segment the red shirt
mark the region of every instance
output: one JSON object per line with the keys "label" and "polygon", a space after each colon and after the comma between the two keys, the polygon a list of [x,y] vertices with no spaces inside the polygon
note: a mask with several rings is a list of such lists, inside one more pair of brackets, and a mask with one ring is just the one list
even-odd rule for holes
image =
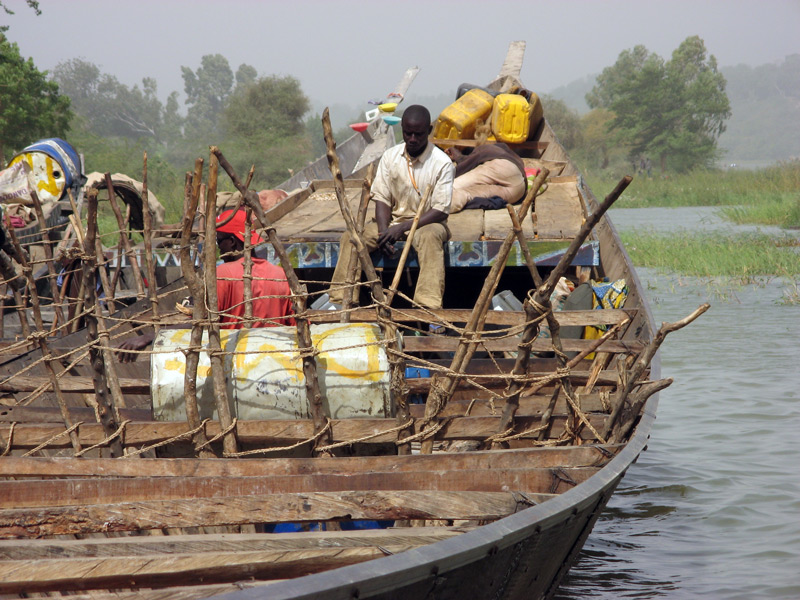
{"label": "red shirt", "polygon": [[291,299],[291,293],[284,271],[280,268],[263,259],[252,258],[252,305],[254,322],[250,324],[244,321],[245,306],[244,301],[244,258],[235,261],[225,262],[216,268],[218,303],[222,328],[265,327],[296,324],[293,318],[283,318],[293,314]]}

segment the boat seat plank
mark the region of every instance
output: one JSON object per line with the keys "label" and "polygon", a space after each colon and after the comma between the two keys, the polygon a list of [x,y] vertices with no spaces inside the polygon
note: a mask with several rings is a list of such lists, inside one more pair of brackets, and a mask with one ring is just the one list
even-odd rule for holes
{"label": "boat seat plank", "polygon": [[[243,443],[267,447],[283,446],[309,440],[314,436],[313,423],[309,420],[271,420],[267,421],[238,421],[236,427],[237,438]],[[64,432],[63,424],[33,424],[24,423],[15,425],[0,424],[0,442],[5,444],[13,426],[13,448],[28,450],[48,441],[48,449],[71,448],[71,442]],[[345,442],[370,436],[364,443],[395,443],[396,437],[395,428],[397,424],[395,419],[367,419],[331,420],[332,442]],[[184,422],[149,422],[131,422],[126,425],[124,438],[126,446],[135,447],[163,442],[185,435],[190,427]],[[450,417],[448,423],[436,435],[436,440],[484,439],[498,432],[500,416]],[[81,446],[89,446],[102,443],[107,437],[101,425],[96,423],[83,423],[76,430]],[[557,437],[564,431],[564,417],[554,414],[551,435]],[[522,417],[517,420],[520,431],[537,425],[538,417]],[[208,422],[205,427],[207,435],[211,437],[220,433],[218,422]],[[603,428],[605,417],[602,415],[591,415],[594,428]],[[414,421],[413,432],[419,433],[422,421]],[[582,439],[593,439],[584,429]]]}
{"label": "boat seat plank", "polygon": [[[301,505],[304,495],[332,492],[336,494],[387,491],[410,491],[423,493],[429,491],[468,492],[495,492],[513,490],[529,493],[557,493],[571,487],[566,481],[579,483],[597,471],[598,467],[560,467],[555,469],[532,467],[525,468],[470,469],[458,472],[435,470],[406,472],[382,471],[351,474],[329,473],[290,475],[276,475],[268,477],[186,477],[82,478],[14,481],[8,480],[0,482],[0,526],[15,528],[25,522],[21,515],[30,510],[119,503],[145,503],[151,501],[248,498],[257,496],[294,494]],[[193,511],[190,504],[184,511]]]}
{"label": "boat seat plank", "polygon": [[456,213],[450,214],[447,221],[447,225],[450,231],[452,240],[480,240],[484,231],[484,216],[487,211],[481,210],[474,210],[470,209]]}
{"label": "boat seat plank", "polygon": [[377,547],[267,552],[225,552],[197,555],[176,554],[157,557],[120,557],[40,560],[22,563],[14,562],[0,563],[0,593],[11,594],[36,592],[85,590],[132,587],[154,587],[179,584],[192,579],[199,579],[205,582],[232,582],[244,579],[283,579],[305,575],[354,564],[413,549],[414,546]]}
{"label": "boat seat plank", "polygon": [[[323,531],[310,531],[262,534],[206,534],[155,536],[133,536],[106,538],[68,539],[0,540],[0,560],[28,560],[157,555],[172,553],[195,554],[214,552],[235,552],[297,550],[335,547],[346,548],[391,544],[417,546],[433,543],[459,535],[471,529],[467,527],[401,527],[395,528],[343,531],[339,530]],[[554,496],[542,495],[534,496],[541,502]]]}
{"label": "boat seat plank", "polygon": [[[164,499],[151,495],[151,499],[105,503],[96,502],[80,505],[0,509],[0,539],[114,531],[120,532],[154,529],[242,524],[279,521],[284,522],[307,522],[361,519],[392,520],[403,519],[492,520],[512,514],[538,503],[536,492],[529,496],[525,491],[500,491],[505,485],[496,481],[494,491],[387,490],[252,494],[247,493],[236,496],[211,496]],[[546,482],[548,489],[560,485],[556,492],[567,490],[571,485],[549,475]],[[569,476],[576,485],[591,474],[569,470]],[[514,487],[520,478],[513,476],[505,490]],[[0,561],[0,573],[5,562]]]}
{"label": "boat seat plank", "polygon": [[[408,353],[423,352],[454,352],[459,344],[459,338],[451,336],[435,336],[403,336],[403,350]],[[479,349],[494,352],[513,352],[518,350],[520,341],[515,335],[510,337],[483,337],[479,344]],[[607,340],[600,345],[598,351],[628,354],[639,354],[643,348],[643,344],[637,341]],[[572,339],[561,339],[563,350],[569,352],[579,352],[592,344],[596,340]],[[538,338],[531,345],[531,352],[553,352],[552,340],[545,338]]]}
{"label": "boat seat plank", "polygon": [[407,455],[403,456],[386,455],[380,456],[335,457],[322,461],[311,458],[275,458],[268,460],[219,459],[204,461],[189,459],[149,459],[145,461],[92,459],[5,457],[0,463],[0,477],[193,477],[267,477],[275,475],[354,474],[373,471],[422,472],[433,469],[453,471],[468,469],[493,469],[514,468],[521,464],[537,468],[603,466],[619,449],[620,445],[583,445],[568,447],[543,447],[529,448],[500,453],[488,451]]}
{"label": "boat seat plank", "polygon": [[[554,315],[561,326],[584,326],[615,325],[627,319],[633,319],[636,310],[614,309],[603,309],[601,310],[579,310],[555,311]],[[471,309],[437,309],[432,317],[431,311],[422,309],[401,309],[393,308],[391,312],[391,319],[398,323],[435,322],[458,324],[466,324],[472,315]],[[523,326],[526,320],[524,311],[492,311],[486,312],[485,325]],[[358,308],[350,311],[351,322],[377,322],[377,313],[374,309]],[[314,323],[338,322],[341,314],[334,311],[312,310],[307,312]]]}
{"label": "boat seat plank", "polygon": [[[277,234],[285,242],[338,240],[346,228],[335,193],[332,189],[323,189],[314,192],[301,204],[293,211],[282,218],[276,225]],[[352,214],[357,214],[361,192],[360,188],[346,188],[345,191]]]}
{"label": "boat seat plank", "polygon": [[552,179],[548,184],[547,190],[536,198],[535,205],[536,224],[534,228],[535,234],[538,239],[572,239],[580,229],[584,220],[583,204],[578,191],[576,176],[566,176]]}

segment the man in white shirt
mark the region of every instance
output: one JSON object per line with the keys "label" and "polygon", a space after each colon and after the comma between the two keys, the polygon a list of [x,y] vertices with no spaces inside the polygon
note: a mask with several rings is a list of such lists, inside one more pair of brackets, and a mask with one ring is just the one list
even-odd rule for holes
{"label": "man in white shirt", "polygon": [[[421,266],[414,297],[415,303],[428,308],[441,308],[444,289],[444,244],[450,237],[446,224],[452,201],[454,166],[446,153],[427,141],[431,131],[431,120],[429,111],[421,105],[412,105],[405,110],[401,123],[404,142],[388,150],[380,160],[370,194],[375,202],[375,219],[365,225],[362,240],[369,252],[379,248],[387,255],[394,254],[394,244],[405,238],[428,187],[432,188],[428,208],[422,213],[412,244]],[[345,232],[341,239],[339,257],[333,276],[329,299],[335,304],[341,304],[350,255],[355,249],[351,243],[349,233]]]}

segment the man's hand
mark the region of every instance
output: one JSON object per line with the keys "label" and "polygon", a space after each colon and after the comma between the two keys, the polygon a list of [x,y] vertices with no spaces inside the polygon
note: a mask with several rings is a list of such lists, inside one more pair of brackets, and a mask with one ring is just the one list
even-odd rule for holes
{"label": "man's hand", "polygon": [[[145,334],[132,338],[128,339],[119,344],[116,351],[115,351],[121,363],[133,362],[137,360],[138,354],[136,351],[141,351],[154,341],[154,334]],[[132,352],[125,352],[127,351],[134,351]]]}
{"label": "man's hand", "polygon": [[404,222],[389,226],[386,230],[379,234],[378,243],[378,247],[388,256],[394,255],[394,244],[403,237],[409,228],[408,226],[410,222]]}

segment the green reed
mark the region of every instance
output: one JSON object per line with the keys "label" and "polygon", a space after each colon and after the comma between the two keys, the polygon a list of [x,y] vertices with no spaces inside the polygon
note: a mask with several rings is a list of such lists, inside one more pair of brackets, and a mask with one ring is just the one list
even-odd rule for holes
{"label": "green reed", "polygon": [[774,237],[758,233],[734,236],[717,233],[695,233],[687,231],[678,231],[667,235],[646,231],[622,232],[621,237],[635,265],[702,277],[728,276],[736,278],[746,283],[752,278],[762,276],[774,276],[795,277],[800,275],[800,242],[795,238],[788,236]]}
{"label": "green reed", "polygon": [[[723,206],[722,215],[737,223],[769,224],[784,227],[800,227],[800,160],[794,160],[757,170],[734,169],[726,170],[701,170],[679,175],[659,175],[654,172],[652,177],[642,174],[635,175],[633,181],[614,206],[620,208],[703,206]],[[617,182],[605,176],[587,181],[598,197],[604,197]]]}

